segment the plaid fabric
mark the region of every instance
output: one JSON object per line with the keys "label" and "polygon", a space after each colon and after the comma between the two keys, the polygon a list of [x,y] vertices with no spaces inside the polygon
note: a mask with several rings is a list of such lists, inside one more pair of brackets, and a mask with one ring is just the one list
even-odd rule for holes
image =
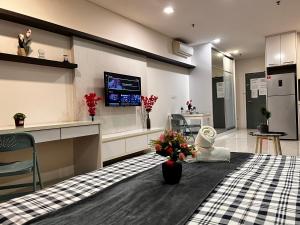
{"label": "plaid fabric", "polygon": [[[196,211],[187,224],[189,225],[204,224],[202,225],[227,224],[299,224],[300,222],[300,160],[296,157],[257,155],[250,159],[242,166],[226,177],[222,182]],[[146,155],[141,156],[118,163],[103,169],[69,179],[54,186],[29,195],[0,204],[0,224],[6,225],[11,224],[22,224],[36,217],[58,209],[67,205],[73,203],[93,194],[106,187],[125,178],[154,167],[166,159],[152,153]]]}
{"label": "plaid fabric", "polygon": [[227,225],[244,224],[248,225],[269,224],[285,224],[289,225],[296,224],[300,224],[300,162],[299,158],[295,157],[256,155],[240,168],[231,174],[222,182],[196,211],[187,225],[207,225],[222,224]]}
{"label": "plaid fabric", "polygon": [[28,195],[5,202],[0,204],[0,225],[21,225],[37,217],[48,213],[54,211],[90,196],[111,185],[124,179],[152,168],[157,165],[165,161],[165,158],[153,153],[149,153],[141,156],[126,160],[120,162],[92,172],[83,175],[77,176],[57,184],[53,186]]}

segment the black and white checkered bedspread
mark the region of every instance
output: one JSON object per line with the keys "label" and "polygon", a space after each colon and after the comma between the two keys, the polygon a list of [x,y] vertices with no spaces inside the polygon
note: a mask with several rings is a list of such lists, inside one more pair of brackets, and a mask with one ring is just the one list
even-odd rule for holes
{"label": "black and white checkered bedspread", "polygon": [[[232,225],[237,224],[300,224],[300,159],[294,157],[255,155],[242,166],[226,177],[223,181],[202,204],[195,212],[188,223],[188,225],[205,224],[228,224]],[[26,196],[14,199],[0,204],[0,224],[7,225],[23,224],[34,218],[73,203],[94,194],[100,190],[109,186],[118,181],[151,168],[165,161],[164,158],[152,153],[126,160],[93,172],[87,174],[74,177],[51,187]]]}

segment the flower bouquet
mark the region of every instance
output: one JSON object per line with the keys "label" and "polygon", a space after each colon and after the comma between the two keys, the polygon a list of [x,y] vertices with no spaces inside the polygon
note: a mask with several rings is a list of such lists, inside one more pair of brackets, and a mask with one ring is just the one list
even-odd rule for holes
{"label": "flower bouquet", "polygon": [[188,111],[191,113],[196,110],[196,107],[192,105],[192,100],[188,100],[186,103],[187,107],[188,107]]}
{"label": "flower bouquet", "polygon": [[145,96],[141,96],[141,99],[144,107],[147,113],[147,129],[150,129],[151,128],[151,124],[149,116],[149,114],[152,110],[152,109],[158,98],[157,96],[152,95],[149,97]]}
{"label": "flower bouquet", "polygon": [[189,146],[185,137],[180,133],[171,130],[167,130],[162,134],[161,134],[158,140],[152,140],[150,144],[155,148],[157,154],[163,156],[168,157],[168,160],[164,163],[162,165],[163,176],[167,184],[175,184],[179,182],[181,178],[182,172],[182,164],[177,161],[179,160],[184,161],[187,156],[190,155],[194,156],[195,149],[194,146]]}
{"label": "flower bouquet", "polygon": [[97,96],[96,93],[90,93],[83,96],[85,97],[86,105],[88,106],[88,110],[90,117],[91,115],[92,121],[94,121],[94,117],[96,113],[96,106],[98,101],[102,100],[102,97]]}

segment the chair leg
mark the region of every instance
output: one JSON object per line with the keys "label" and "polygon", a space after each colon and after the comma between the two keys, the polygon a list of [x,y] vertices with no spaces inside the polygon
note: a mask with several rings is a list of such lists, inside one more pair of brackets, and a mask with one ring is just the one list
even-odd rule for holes
{"label": "chair leg", "polygon": [[36,189],[36,163],[34,163],[35,165],[33,167],[33,172],[32,170],[33,176],[33,190],[35,193]]}
{"label": "chair leg", "polygon": [[256,143],[255,152],[257,155],[258,151],[259,139],[260,139],[257,135],[256,139]]}
{"label": "chair leg", "polygon": [[275,138],[277,139],[278,153],[280,155],[282,155],[282,151],[280,142],[280,138],[279,137]]}
{"label": "chair leg", "polygon": [[259,147],[260,147],[259,149],[259,153],[262,154],[262,150],[263,138],[261,136],[260,139]]}
{"label": "chair leg", "polygon": [[40,189],[43,189],[43,186],[40,173],[38,161],[36,161],[37,172],[38,176]]}
{"label": "chair leg", "polygon": [[278,149],[276,137],[274,135],[273,139],[274,151],[275,155],[278,155]]}

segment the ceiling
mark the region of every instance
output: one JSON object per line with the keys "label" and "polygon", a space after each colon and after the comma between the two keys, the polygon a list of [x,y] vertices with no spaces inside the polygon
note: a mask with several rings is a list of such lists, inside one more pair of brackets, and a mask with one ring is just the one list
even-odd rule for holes
{"label": "ceiling", "polygon": [[[235,58],[249,58],[264,55],[264,36],[294,30],[300,31],[300,0],[281,0],[280,6],[276,6],[276,0],[88,0],[103,7],[155,30],[173,38],[179,38],[192,45],[200,44],[209,42],[216,38],[221,38],[221,42],[216,45],[218,49],[227,52],[238,49],[242,53]],[[173,6],[175,11],[172,15],[167,15],[162,12],[164,7],[169,5]],[[194,29],[191,24],[195,24]]]}

